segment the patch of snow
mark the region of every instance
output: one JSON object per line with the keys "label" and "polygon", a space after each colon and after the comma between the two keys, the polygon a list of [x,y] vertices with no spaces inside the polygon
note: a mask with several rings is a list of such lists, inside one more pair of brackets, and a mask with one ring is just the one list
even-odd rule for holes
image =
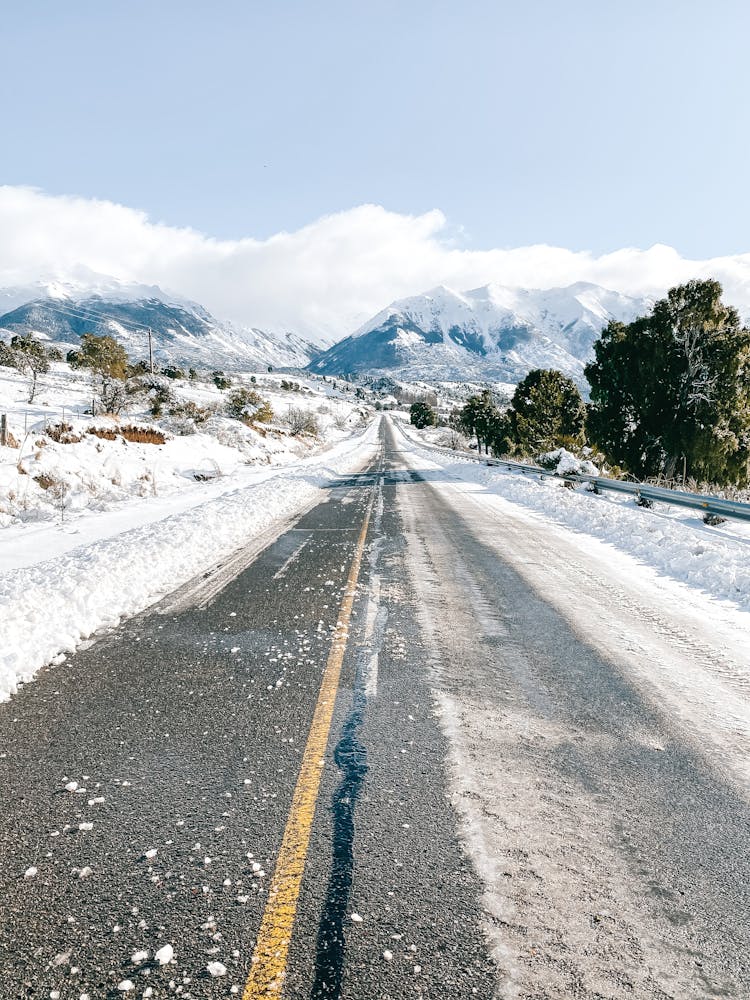
{"label": "patch of snow", "polygon": [[174,957],[174,951],[173,947],[169,942],[155,952],[154,959],[161,965],[165,965],[172,961]]}

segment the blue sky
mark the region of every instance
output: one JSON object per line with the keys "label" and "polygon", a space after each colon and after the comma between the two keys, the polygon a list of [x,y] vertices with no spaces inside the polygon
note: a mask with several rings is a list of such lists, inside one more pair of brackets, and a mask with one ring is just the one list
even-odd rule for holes
{"label": "blue sky", "polygon": [[191,227],[219,239],[266,238],[281,230],[294,231],[329,213],[372,202],[391,212],[416,216],[438,208],[447,219],[441,238],[470,249],[507,248],[542,243],[600,254],[624,246],[672,245],[684,256],[699,258],[750,251],[750,202],[747,197],[750,6],[739,0],[686,0],[463,2],[246,2],[33,1],[6,5],[3,14],[2,183],[112,201],[146,211],[151,220]]}

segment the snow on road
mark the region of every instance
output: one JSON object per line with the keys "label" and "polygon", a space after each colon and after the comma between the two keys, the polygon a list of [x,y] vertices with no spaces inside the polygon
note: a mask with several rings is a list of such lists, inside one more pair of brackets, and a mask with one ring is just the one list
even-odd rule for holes
{"label": "snow on road", "polygon": [[6,558],[17,566],[0,575],[0,701],[8,698],[20,682],[29,681],[42,666],[64,657],[90,635],[148,607],[211,566],[284,521],[320,496],[320,490],[341,474],[361,467],[372,457],[378,444],[378,420],[362,433],[331,448],[328,452],[273,472],[241,471],[216,483],[172,497],[136,504],[76,523],[77,534],[68,534],[52,523],[36,527],[32,536],[25,532],[23,551],[10,548]]}
{"label": "snow on road", "polygon": [[740,609],[750,612],[750,524],[730,522],[717,526],[705,526],[697,513],[657,504],[653,509],[639,508],[630,497],[613,494],[595,495],[582,488],[576,490],[564,489],[561,481],[548,477],[543,480],[487,466],[460,454],[448,455],[417,440],[413,431],[397,425],[403,443],[427,471],[440,469],[455,479],[474,484],[474,492],[505,498],[515,506],[540,515],[539,521],[552,522],[586,536],[603,541],[615,551],[628,554],[641,564],[650,567],[719,601],[728,601]]}
{"label": "snow on road", "polygon": [[526,478],[420,446],[402,430],[398,439],[408,465],[431,483],[485,545],[509,562],[543,599],[564,616],[577,635],[618,667],[717,769],[732,776],[746,792],[750,785],[750,539],[744,524],[718,534],[695,517],[655,515],[653,511],[562,488],[559,482]]}

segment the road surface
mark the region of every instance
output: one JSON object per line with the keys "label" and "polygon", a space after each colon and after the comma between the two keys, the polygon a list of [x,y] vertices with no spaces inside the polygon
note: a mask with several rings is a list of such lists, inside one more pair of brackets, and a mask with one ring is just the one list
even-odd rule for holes
{"label": "road surface", "polygon": [[[435,469],[419,469],[403,438],[384,422],[381,452],[371,466],[341,481],[249,563],[247,557],[186,588],[40,675],[0,708],[0,901],[0,995],[4,998],[213,997],[407,998],[637,998],[750,997],[750,812],[743,769],[748,733],[701,728],[701,705],[686,698],[684,712],[648,674],[648,659],[726,671],[725,660],[683,621],[661,620],[630,587],[600,575],[565,542],[506,508],[491,508]],[[724,681],[747,697],[732,672]]]}

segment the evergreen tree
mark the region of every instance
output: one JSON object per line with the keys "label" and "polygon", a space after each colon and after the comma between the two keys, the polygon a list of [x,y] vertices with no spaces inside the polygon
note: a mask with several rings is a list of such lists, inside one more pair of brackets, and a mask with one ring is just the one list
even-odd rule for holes
{"label": "evergreen tree", "polygon": [[592,401],[588,422],[590,436],[614,462],[622,464],[639,477],[663,474],[672,479],[684,463],[688,476],[713,483],[745,485],[748,481],[750,457],[750,331],[741,326],[736,310],[721,303],[721,284],[712,280],[694,280],[670,290],[666,298],[656,303],[651,313],[628,324],[610,322],[594,346],[595,359],[586,369]]}
{"label": "evergreen tree", "polygon": [[463,426],[470,435],[476,436],[479,454],[481,454],[483,444],[486,453],[496,436],[498,425],[501,419],[500,412],[495,404],[490,390],[486,389],[481,394],[469,397],[461,412],[461,421]]}
{"label": "evergreen tree", "polygon": [[423,400],[418,400],[411,404],[410,409],[410,423],[419,429],[429,426],[434,426],[437,421],[435,412],[429,404]]}
{"label": "evergreen tree", "polygon": [[551,369],[534,369],[516,386],[511,406],[500,432],[517,451],[525,455],[532,455],[552,450],[563,445],[570,447],[582,444],[586,410],[582,397],[575,383],[559,371]]}

